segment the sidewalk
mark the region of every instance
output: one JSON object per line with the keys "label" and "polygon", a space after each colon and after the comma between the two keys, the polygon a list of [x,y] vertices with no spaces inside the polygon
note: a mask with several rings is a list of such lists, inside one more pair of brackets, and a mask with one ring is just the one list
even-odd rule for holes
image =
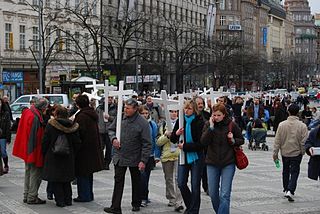
{"label": "sidewalk", "polygon": [[[272,160],[272,149],[273,137],[268,137],[269,151],[248,151],[245,144],[245,151],[249,158],[250,164],[248,168],[242,171],[237,170],[233,184],[233,188],[231,202],[231,214],[243,214],[247,213],[258,214],[291,214],[295,213],[316,214],[320,214],[320,183],[307,178],[307,163],[309,158],[305,156],[301,165],[301,171],[295,198],[295,202],[291,203],[283,197],[281,175],[281,170],[277,170]],[[109,171],[104,171],[94,174],[94,188],[95,198],[94,202],[88,203],[74,203],[73,206],[61,208],[56,207],[54,201],[49,201],[44,205],[27,205],[22,202],[24,171],[24,165],[22,161],[13,157],[9,157],[10,173],[0,178],[0,214],[10,214],[14,213],[23,214],[46,214],[67,213],[80,214],[103,213],[103,207],[110,206],[113,188],[113,168]],[[165,197],[165,184],[160,163],[151,174],[150,183],[150,198],[152,203],[147,207],[141,209],[140,213],[161,213],[171,214],[175,213],[172,208],[167,206],[168,202]],[[129,173],[127,173],[126,181],[122,204],[123,213],[131,213],[131,186]],[[210,198],[203,192],[201,196],[201,214],[205,214],[214,213],[211,204]],[[39,193],[40,198],[46,199],[46,182],[42,182]],[[73,190],[74,198],[76,195],[76,186],[73,186]],[[11,154],[12,143],[7,151]]]}

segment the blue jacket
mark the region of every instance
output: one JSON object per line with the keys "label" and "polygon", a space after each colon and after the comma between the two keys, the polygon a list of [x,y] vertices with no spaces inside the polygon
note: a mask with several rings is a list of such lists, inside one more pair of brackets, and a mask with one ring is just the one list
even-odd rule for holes
{"label": "blue jacket", "polygon": [[308,164],[308,178],[315,180],[319,180],[318,179],[320,175],[320,156],[310,156],[309,148],[312,147],[320,147],[320,139],[316,137],[319,130],[319,127],[318,127],[312,130],[311,131],[305,145],[306,152],[310,157]]}
{"label": "blue jacket", "polygon": [[150,120],[149,122],[151,137],[152,147],[151,152],[151,156],[152,156],[156,157],[154,158],[160,160],[161,152],[159,146],[158,147],[156,143],[158,134],[158,128],[156,123],[154,122],[156,121]]}

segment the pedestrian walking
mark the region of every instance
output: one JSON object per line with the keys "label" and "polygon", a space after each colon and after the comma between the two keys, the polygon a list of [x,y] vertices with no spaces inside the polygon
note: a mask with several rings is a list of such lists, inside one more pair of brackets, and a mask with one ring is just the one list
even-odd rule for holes
{"label": "pedestrian walking", "polygon": [[[195,100],[187,100],[184,105],[184,126],[180,128],[178,120],[175,125],[172,133],[170,139],[174,143],[178,143],[178,147],[185,152],[185,158],[179,160],[178,173],[178,186],[182,195],[186,208],[185,213],[199,213],[200,205],[201,201],[200,196],[201,191],[200,188],[200,184],[202,172],[204,165],[204,149],[200,142],[201,135],[204,122],[201,115],[199,114],[197,106]],[[191,172],[191,190],[189,189],[188,184],[189,172]],[[183,142],[179,142],[180,134],[184,136]]]}
{"label": "pedestrian walking", "polygon": [[47,202],[38,197],[38,192],[41,182],[41,174],[43,165],[42,144],[42,138],[44,134],[44,129],[45,129],[43,117],[43,113],[46,109],[48,105],[48,101],[44,98],[34,98],[34,105],[31,105],[30,109],[25,109],[22,113],[17,132],[13,148],[13,155],[22,159],[25,163],[24,195],[23,200],[24,203],[33,204],[43,204]]}
{"label": "pedestrian walking", "polygon": [[145,170],[145,168],[150,156],[152,147],[151,140],[151,135],[148,121],[139,114],[138,109],[138,101],[130,97],[125,103],[124,112],[124,116],[121,122],[121,140],[119,141],[116,136],[116,120],[112,123],[109,129],[109,134],[114,150],[113,160],[115,173],[114,179],[114,186],[112,198],[112,202],[110,207],[105,207],[104,211],[108,213],[122,213],[121,206],[121,202],[124,188],[125,176],[128,167],[131,175],[132,191],[132,199],[131,203],[133,212],[139,211],[141,206],[140,189],[141,171]]}
{"label": "pedestrian walking", "polygon": [[218,104],[212,107],[213,112],[211,117],[204,127],[202,136],[200,142],[206,146],[207,146],[207,154],[205,158],[205,161],[207,165],[208,185],[209,193],[214,211],[218,214],[230,214],[230,199],[231,195],[233,178],[235,173],[235,161],[234,146],[239,146],[244,143],[244,139],[242,135],[241,130],[236,123],[232,122],[230,118],[227,115],[227,108],[222,104]]}
{"label": "pedestrian walking", "polygon": [[156,143],[156,141],[158,134],[158,128],[156,123],[152,119],[150,115],[149,109],[146,105],[141,105],[139,108],[139,113],[148,121],[151,135],[151,139],[152,147],[150,156],[146,164],[145,171],[144,169],[141,173],[141,183],[140,188],[141,186],[140,192],[141,190],[141,206],[144,207],[148,205],[151,202],[149,198],[149,181],[152,169],[155,167],[156,163],[160,162],[160,157],[161,153],[159,148]]}
{"label": "pedestrian walking", "polygon": [[305,145],[306,152],[310,157],[308,164],[308,178],[312,179],[313,180],[318,180],[320,176],[320,157],[316,150],[320,148],[320,127],[318,126],[319,127],[313,129],[310,133]]}
{"label": "pedestrian walking", "polygon": [[275,161],[279,160],[278,155],[280,150],[283,164],[282,178],[283,184],[283,191],[290,202],[293,202],[298,179],[300,171],[300,166],[302,158],[305,152],[305,142],[308,136],[308,130],[306,125],[302,122],[301,122],[297,116],[299,112],[299,106],[295,104],[291,104],[288,108],[289,117],[284,121],[279,124],[275,138],[273,154],[273,160]]}
{"label": "pedestrian walking", "polygon": [[167,126],[166,123],[171,123],[173,128],[177,120],[178,111],[170,110],[170,121],[163,122],[165,123],[160,126],[159,134],[160,136],[157,141],[157,145],[161,148],[161,159],[162,167],[164,175],[166,187],[166,197],[169,201],[168,206],[170,207],[174,207],[175,211],[180,211],[184,209],[183,204],[182,196],[177,184],[177,176],[178,158],[181,150],[177,146],[177,144],[173,144],[170,140],[170,137],[172,132],[167,130]]}
{"label": "pedestrian walking", "polygon": [[11,121],[9,112],[4,108],[5,106],[3,99],[0,99],[0,143],[1,153],[0,153],[4,164],[3,171],[4,175],[5,174],[9,172],[8,158],[7,149],[7,144],[10,144],[11,142],[11,130],[10,132],[11,125]]}

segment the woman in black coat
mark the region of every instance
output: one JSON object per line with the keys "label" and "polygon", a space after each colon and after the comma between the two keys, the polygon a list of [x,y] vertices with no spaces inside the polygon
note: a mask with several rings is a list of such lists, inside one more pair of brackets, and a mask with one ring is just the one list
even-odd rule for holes
{"label": "woman in black coat", "polygon": [[310,157],[308,165],[308,178],[315,180],[318,180],[320,176],[320,155],[315,155],[314,147],[315,148],[320,148],[320,130],[319,126],[316,128],[312,129],[306,142],[305,145],[306,152]]}
{"label": "woman in black coat", "polygon": [[[42,143],[42,149],[44,156],[44,163],[42,175],[44,180],[50,182],[57,206],[61,207],[68,206],[72,205],[72,196],[71,181],[75,179],[75,153],[76,149],[80,146],[80,139],[78,130],[79,126],[77,123],[73,123],[72,121],[68,119],[68,110],[61,106],[57,106],[54,115],[55,119],[50,119],[46,127],[45,132]],[[68,141],[69,154],[65,155],[58,155],[53,152],[57,138],[61,135],[65,135]]]}
{"label": "woman in black coat", "polygon": [[77,182],[78,197],[74,198],[74,202],[89,202],[94,200],[93,189],[93,173],[100,171],[104,169],[103,153],[99,137],[98,122],[98,116],[94,109],[89,106],[89,100],[88,96],[84,95],[78,95],[75,101],[77,105],[80,110],[76,115],[74,121],[79,124],[79,131],[81,142],[81,146],[76,154],[75,163],[75,170]]}
{"label": "woman in black coat", "polygon": [[[204,148],[200,142],[200,139],[202,134],[202,130],[204,123],[202,117],[199,113],[195,100],[190,100],[185,102],[184,107],[184,124],[183,128],[179,128],[179,122],[177,121],[171,135],[171,142],[178,143],[178,147],[182,150],[183,154],[179,156],[178,176],[177,180],[178,182],[178,186],[182,195],[186,208],[185,213],[199,213],[200,203],[201,202],[200,197],[200,185],[201,177],[204,165]],[[188,186],[188,182],[189,172],[191,172],[191,191]],[[180,135],[184,135],[183,141],[179,141]]]}

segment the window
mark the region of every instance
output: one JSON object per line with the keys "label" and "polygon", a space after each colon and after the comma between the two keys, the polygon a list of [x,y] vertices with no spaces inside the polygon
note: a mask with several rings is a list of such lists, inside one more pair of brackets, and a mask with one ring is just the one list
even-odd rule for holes
{"label": "window", "polygon": [[25,50],[26,48],[26,44],[25,37],[26,39],[25,31],[25,27],[24,25],[20,25],[19,28],[19,38],[20,50]]}
{"label": "window", "polygon": [[296,29],[296,34],[301,34],[302,32],[303,31],[299,28]]}
{"label": "window", "polygon": [[49,8],[51,7],[51,3],[50,0],[46,0],[45,2],[45,6]]}
{"label": "window", "polygon": [[5,49],[8,49],[6,50],[10,49],[10,42],[13,42],[11,41],[13,36],[12,33],[12,25],[8,23],[6,23],[5,26]]}
{"label": "window", "polygon": [[84,38],[85,45],[84,43],[85,47],[84,46],[85,49],[84,51],[87,55],[89,52],[89,40],[88,42],[89,38],[89,34],[87,33],[85,33]]}
{"label": "window", "polygon": [[76,46],[75,51],[79,52],[77,51],[79,51],[79,47],[80,33],[79,32],[75,32],[75,48]]}
{"label": "window", "polygon": [[94,0],[92,4],[92,15],[96,16],[97,14],[97,2],[98,1]]}
{"label": "window", "polygon": [[70,7],[70,0],[66,0],[66,1],[65,5],[68,10]]}
{"label": "window", "polygon": [[225,0],[220,0],[219,3],[220,10],[225,10]]}
{"label": "window", "polygon": [[32,27],[33,37],[32,36],[33,47],[33,51],[39,51],[39,42],[38,31],[38,27]]}
{"label": "window", "polygon": [[225,24],[226,20],[226,16],[220,16],[220,26],[226,25]]}
{"label": "window", "polygon": [[66,47],[65,48],[66,52],[70,52],[70,44],[71,46],[70,41],[70,31],[68,30],[66,30],[66,40],[65,38],[66,42],[65,40]]}
{"label": "window", "polygon": [[60,0],[56,0],[56,9],[60,9]]}
{"label": "window", "polygon": [[37,4],[38,6],[38,0],[32,0],[32,5],[36,6]]}
{"label": "window", "polygon": [[80,10],[80,7],[79,9],[80,5],[80,0],[75,0],[75,8],[76,10]]}
{"label": "window", "polygon": [[46,49],[49,50],[51,46],[51,28],[47,28],[46,31]]}

